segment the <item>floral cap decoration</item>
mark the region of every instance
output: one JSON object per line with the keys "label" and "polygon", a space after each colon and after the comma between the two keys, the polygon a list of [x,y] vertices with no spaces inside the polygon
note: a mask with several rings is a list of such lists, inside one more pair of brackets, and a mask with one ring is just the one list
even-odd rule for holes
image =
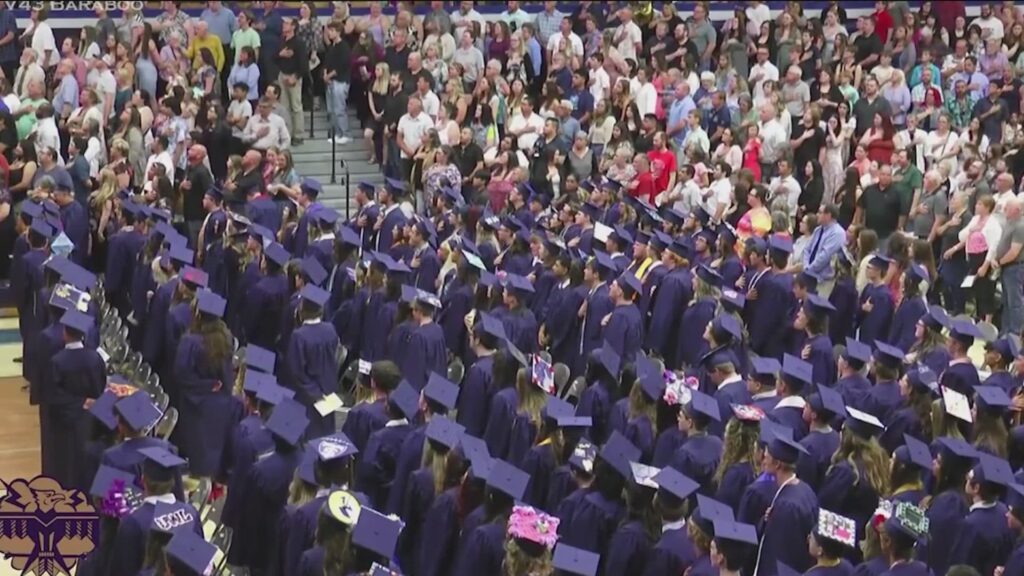
{"label": "floral cap decoration", "polygon": [[517,538],[543,545],[549,550],[553,549],[558,539],[557,530],[559,523],[559,519],[539,511],[530,506],[514,506],[508,525],[508,535]]}
{"label": "floral cap decoration", "polygon": [[663,397],[664,401],[671,406],[681,406],[689,403],[692,396],[692,391],[699,387],[699,381],[696,377],[690,376],[681,376],[669,371],[665,371],[664,376],[666,384],[666,388]]}
{"label": "floral cap decoration", "polygon": [[880,500],[878,506],[872,515],[870,525],[877,530],[881,527],[881,525],[891,517],[893,512],[893,505],[891,501],[887,500]]}
{"label": "floral cap decoration", "polygon": [[106,494],[101,501],[101,514],[105,516],[119,519],[128,515],[141,506],[143,496],[140,490],[133,485],[127,484],[121,479],[115,479],[111,484]]}

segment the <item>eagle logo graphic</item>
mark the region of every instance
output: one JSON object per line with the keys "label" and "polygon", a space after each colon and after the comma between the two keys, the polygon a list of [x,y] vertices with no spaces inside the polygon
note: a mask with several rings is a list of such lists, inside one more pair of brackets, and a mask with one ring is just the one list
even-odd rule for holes
{"label": "eagle logo graphic", "polygon": [[6,493],[0,500],[0,552],[21,575],[52,576],[70,575],[79,560],[94,549],[98,538],[99,524],[98,514],[85,494],[75,489],[64,489],[55,479],[38,476],[29,481],[19,479],[5,484]]}

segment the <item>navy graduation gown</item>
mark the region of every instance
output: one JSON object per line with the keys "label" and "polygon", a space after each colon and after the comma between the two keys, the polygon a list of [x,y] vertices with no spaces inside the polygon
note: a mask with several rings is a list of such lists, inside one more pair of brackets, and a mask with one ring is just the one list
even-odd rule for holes
{"label": "navy graduation gown", "polygon": [[321,509],[326,501],[330,490],[320,489],[312,500],[303,504],[297,508],[289,508],[288,512],[282,517],[282,531],[280,539],[281,551],[277,568],[280,574],[296,574],[302,559],[303,552],[312,548],[315,544],[316,529]]}
{"label": "navy graduation gown", "polygon": [[537,434],[537,425],[530,419],[528,414],[524,412],[517,412],[513,420],[512,428],[510,432],[509,445],[508,452],[505,459],[510,463],[521,468],[523,458],[524,458],[533,444]]}
{"label": "navy graduation gown", "polygon": [[901,407],[893,412],[891,417],[879,438],[879,443],[890,454],[897,448],[905,443],[904,433],[919,439],[924,439],[922,424],[912,407]]}
{"label": "navy graduation gown", "polygon": [[394,325],[394,320],[397,310],[397,302],[392,300],[385,300],[384,292],[374,291],[368,295],[365,308],[362,317],[362,326],[359,336],[360,359],[370,362],[386,359],[387,347],[387,339]]}
{"label": "navy graduation gown", "polygon": [[[763,473],[757,476],[753,482],[746,487],[741,498],[740,503],[736,511],[738,521],[757,526],[764,520],[764,516],[772,501],[778,488],[774,476]],[[751,561],[751,569],[753,566],[753,561]]]}
{"label": "navy graduation gown", "polygon": [[862,402],[863,410],[875,416],[884,423],[888,423],[891,419],[894,412],[903,404],[903,400],[899,390],[899,386],[897,382],[891,381],[889,382],[878,382],[864,393]]}
{"label": "navy graduation gown", "polygon": [[488,413],[491,401],[491,393],[493,355],[486,355],[477,359],[469,369],[461,385],[457,401],[457,412],[456,421],[465,428],[465,432],[470,435],[479,438],[483,436],[488,422]]}
{"label": "navy graduation gown", "polygon": [[491,457],[505,459],[509,450],[510,436],[518,406],[518,395],[514,387],[507,387],[493,395],[488,412],[488,417],[483,438],[487,445]]}
{"label": "navy graduation gown", "polygon": [[543,264],[534,267],[534,273],[536,277],[534,284],[534,292],[531,304],[531,309],[537,319],[538,323],[544,323],[549,305],[549,297],[556,284],[558,283],[558,279],[551,270],[543,268]]}
{"label": "navy graduation gown", "polygon": [[[268,454],[273,450],[273,438],[258,414],[250,414],[237,423],[232,431],[227,450],[230,455],[228,466],[228,489],[222,512],[222,523],[234,529],[238,529],[244,484],[252,467],[261,455]],[[229,557],[236,559],[240,557],[229,551]]]}
{"label": "navy graduation gown", "polygon": [[366,450],[356,467],[356,489],[367,495],[375,509],[384,509],[395,478],[398,457],[403,443],[411,428],[405,420],[393,421],[394,425],[388,425],[372,434],[367,443]]}
{"label": "navy graduation gown", "polygon": [[166,350],[165,342],[166,334],[166,326],[173,296],[176,290],[179,279],[176,274],[166,282],[157,287],[149,305],[149,312],[144,327],[144,340],[141,352],[144,360],[159,372],[165,368],[163,355]]}
{"label": "navy graduation gown", "polygon": [[[147,541],[155,510],[155,499],[147,498],[140,507],[120,520],[109,557],[108,572],[109,576],[136,576],[142,568],[144,561]],[[183,502],[187,514],[191,514],[194,519],[193,530],[197,535],[202,536],[202,525],[198,511],[187,502]]]}
{"label": "navy graduation gown", "polygon": [[249,342],[245,332],[245,323],[249,315],[245,313],[248,299],[248,295],[252,288],[262,279],[258,257],[254,261],[247,263],[232,284],[230,291],[231,295],[228,299],[226,318],[228,325],[234,335],[239,338],[240,342]]}
{"label": "navy graduation gown", "polygon": [[611,433],[608,424],[612,404],[610,394],[607,388],[599,383],[591,383],[580,396],[577,405],[576,416],[592,417],[592,425],[587,436],[597,445],[603,445]]}
{"label": "navy graduation gown", "polygon": [[977,568],[981,574],[992,574],[996,566],[1001,565],[1013,550],[1015,538],[1007,523],[1007,506],[1000,502],[989,504],[974,504],[963,520],[955,538],[950,553],[950,565],[964,564]]}
{"label": "navy graduation gown", "polygon": [[295,256],[300,258],[304,256],[309,244],[309,223],[319,209],[323,206],[317,202],[313,202],[304,209],[304,210],[298,221],[294,235],[294,250],[292,251]]}
{"label": "navy graduation gown", "polygon": [[162,340],[163,350],[160,355],[162,366],[158,367],[163,384],[169,395],[172,406],[178,407],[181,393],[175,372],[175,361],[179,343],[189,326],[192,315],[191,305],[187,300],[172,303],[168,311],[164,329],[165,334]]}
{"label": "navy graduation gown", "polygon": [[720,421],[710,421],[708,428],[708,433],[721,437],[723,436],[726,423],[732,418],[732,404],[744,405],[749,404],[751,400],[750,395],[746,387],[746,383],[738,374],[733,381],[722,382],[712,395],[719,404]]}
{"label": "navy graduation gown", "polygon": [[422,525],[428,528],[420,531],[418,540],[414,541],[416,553],[413,565],[415,569],[409,571],[420,576],[442,576],[448,573],[450,568],[456,559],[456,548],[459,532],[459,487],[453,487],[434,498],[423,519]]}
{"label": "navy graduation gown", "polygon": [[836,379],[836,370],[833,349],[833,343],[827,335],[822,334],[810,338],[806,340],[805,345],[810,347],[810,354],[806,359],[812,366],[812,376],[814,384],[819,384],[831,387]]}
{"label": "navy graduation gown", "polygon": [[612,348],[621,359],[623,364],[630,364],[634,363],[643,341],[643,324],[639,310],[633,303],[615,306],[611,312],[608,322],[602,328],[602,338],[610,344]]}
{"label": "navy graduation gown", "polygon": [[[858,340],[873,346],[876,340],[887,341],[894,313],[894,302],[888,286],[883,284],[874,285],[868,284],[862,291],[859,299],[858,312]],[[861,307],[870,300],[872,307],[870,312],[863,311]]]}
{"label": "navy graduation gown", "polygon": [[351,440],[353,444],[361,453],[365,451],[367,442],[372,433],[384,427],[389,420],[386,410],[386,401],[383,398],[369,402],[362,402],[354,406],[349,412],[342,427],[342,432]]}
{"label": "navy graduation gown", "polygon": [[556,501],[549,497],[549,510],[554,510],[554,516],[560,519],[559,530],[559,537],[564,538],[569,531],[569,524],[575,512],[585,498],[594,490],[588,487],[580,487],[576,488],[574,482],[574,489],[563,498]]}
{"label": "navy graduation gown", "polygon": [[38,293],[43,284],[43,272],[42,265],[49,255],[45,249],[29,249],[11,270],[11,287],[14,297],[15,305],[19,313],[19,327],[23,343],[31,342],[34,337],[43,328],[46,318],[40,317],[36,314],[37,307],[36,302]]}
{"label": "navy graduation gown", "polygon": [[938,574],[945,574],[949,567],[957,563],[957,559],[953,556],[953,549],[960,527],[968,513],[968,507],[959,489],[945,491],[933,498],[926,510],[926,515],[929,520],[929,530],[930,538],[924,547],[919,543],[918,550],[918,557],[934,570]]}
{"label": "navy graduation gown", "polygon": [[813,490],[805,483],[799,482],[785,486],[779,491],[770,506],[770,512],[764,522],[762,530],[761,552],[758,564],[759,568],[757,574],[763,576],[775,576],[777,572],[777,562],[782,562],[798,571],[806,571],[813,563],[808,551],[806,538],[793,536],[797,534],[810,534],[818,520],[818,500]]}
{"label": "navy graduation gown", "polygon": [[210,214],[206,222],[206,230],[204,234],[204,240],[207,244],[202,257],[202,269],[208,273],[208,288],[219,295],[227,299],[230,295],[229,286],[229,262],[226,254],[228,250],[223,239],[223,232],[226,226],[226,215],[221,209]]}
{"label": "navy graduation gown", "polygon": [[[1024,542],[1015,546],[1004,565],[1004,574],[1024,574]],[[928,572],[919,572],[925,576],[931,576]],[[909,574],[906,576],[917,576],[916,572],[914,575]],[[892,576],[903,576],[894,573]]]}
{"label": "navy graduation gown", "polygon": [[44,475],[51,476],[62,466],[56,461],[59,451],[53,449],[63,439],[55,437],[67,435],[52,424],[51,410],[49,404],[49,394],[46,390],[48,380],[53,378],[50,370],[52,357],[64,348],[62,324],[52,323],[36,335],[30,346],[25,346],[22,367],[23,376],[29,383],[29,405],[38,405],[40,430],[41,471]]}
{"label": "navy graduation gown", "polygon": [[[416,555],[417,544],[421,541],[425,533],[429,533],[434,528],[425,523],[427,512],[432,506],[435,496],[435,491],[432,472],[431,468],[421,468],[411,473],[404,487],[404,495],[401,499],[401,505],[397,515],[406,523],[399,538],[397,554],[401,566],[413,566]],[[392,491],[399,489],[397,482]]]}
{"label": "navy graduation gown", "polygon": [[770,391],[752,395],[751,398],[751,404],[759,408],[766,413],[773,411],[781,399],[774,390],[770,390]]}
{"label": "navy graduation gown", "polygon": [[904,486],[895,488],[889,499],[898,502],[903,502],[920,507],[923,500],[928,494],[923,487]]}
{"label": "navy graduation gown", "polygon": [[923,298],[919,296],[914,298],[904,299],[897,308],[891,324],[889,333],[886,341],[907,353],[916,340],[915,333],[917,324],[920,319],[927,311],[927,304]]}
{"label": "navy graduation gown", "polygon": [[504,523],[491,522],[476,527],[469,536],[459,552],[457,563],[453,572],[453,576],[476,576],[486,574],[500,574],[504,555],[504,544],[506,527]]}
{"label": "navy graduation gown", "polygon": [[[924,563],[916,561],[905,563],[900,563],[892,565],[887,571],[883,572],[883,576],[935,576],[933,571]],[[1019,565],[1014,566],[1018,570],[1010,572],[1011,566],[1008,561],[1005,567],[1005,574],[1016,574],[1021,573],[1020,569],[1024,567]]]}
{"label": "navy graduation gown", "polygon": [[333,256],[335,237],[334,233],[328,233],[319,237],[319,238],[308,245],[306,251],[306,256],[311,256],[318,261],[325,270],[330,271],[334,268]]}
{"label": "navy graduation gown", "polygon": [[843,558],[836,566],[824,566],[816,565],[806,572],[804,576],[852,576],[854,572],[855,568],[847,559]]}
{"label": "navy graduation gown", "polygon": [[690,271],[682,266],[666,273],[652,295],[650,325],[646,337],[646,348],[665,359],[666,366],[671,367],[678,366],[680,360],[674,357],[677,351],[677,344],[674,340],[679,334],[679,323],[693,296],[692,281]]}
{"label": "navy graduation gown", "polygon": [[294,449],[287,452],[275,451],[255,463],[242,486],[242,503],[236,535],[239,552],[240,565],[247,567],[252,571],[260,572],[270,570],[279,544],[280,518],[287,502],[289,485],[302,457],[301,449]]}
{"label": "navy graduation gown", "polygon": [[74,245],[74,249],[71,254],[70,259],[77,264],[84,266],[88,257],[90,236],[89,215],[87,209],[81,204],[77,202],[72,202],[60,208],[60,219],[64,232]]}
{"label": "navy graduation gown", "polygon": [[254,223],[265,227],[276,235],[281,228],[283,217],[283,210],[281,205],[274,201],[272,197],[266,194],[262,194],[246,202],[245,209],[245,215]]}
{"label": "navy graduation gown", "polygon": [[651,321],[652,304],[654,296],[668,270],[659,260],[649,265],[644,275],[642,285],[642,292],[637,304],[643,318],[645,328],[649,328]]}
{"label": "navy graduation gown", "polygon": [[776,272],[769,276],[765,276],[758,285],[759,297],[761,291],[768,290],[772,304],[770,311],[770,320],[767,326],[767,340],[764,344],[763,356],[776,358],[781,360],[789,342],[788,336],[792,327],[792,321],[797,303],[792,291],[794,278],[790,272]]}
{"label": "navy graduation gown", "polygon": [[145,236],[133,227],[129,227],[117,232],[107,240],[108,250],[104,278],[104,288],[107,298],[123,317],[127,317],[130,310],[129,296],[132,286],[134,264],[146,240]]}
{"label": "navy graduation gown", "polygon": [[722,259],[719,263],[717,270],[723,279],[723,288],[735,289],[736,285],[744,270],[743,266],[738,257],[732,255]]}
{"label": "navy graduation gown", "polygon": [[280,332],[280,320],[282,312],[288,298],[288,278],[283,274],[279,273],[269,276],[264,276],[248,291],[244,310],[262,311],[258,314],[244,314],[244,330],[249,343],[271,350],[277,350],[277,342]]}
{"label": "navy graduation gown", "polygon": [[80,347],[74,348],[69,346],[55,353],[50,362],[50,372],[43,389],[44,399],[49,416],[47,424],[52,428],[53,434],[48,435],[51,442],[50,450],[55,468],[50,475],[60,482],[62,486],[86,491],[91,484],[93,478],[87,478],[86,444],[90,436],[92,421],[90,416],[83,406],[86,399],[96,399],[102,394],[106,384],[106,366],[96,350]]}
{"label": "navy graduation gown", "polygon": [[199,334],[189,333],[180,340],[174,365],[174,373],[180,395],[179,411],[180,421],[176,429],[183,452],[189,459],[190,474],[197,477],[216,475],[220,469],[223,453],[233,422],[224,415],[231,413],[234,402],[231,397],[231,388],[233,384],[232,355],[227,355],[217,366],[211,366],[203,338]]}
{"label": "navy graduation gown", "polygon": [[[352,218],[348,220],[348,225],[354,229],[360,236],[361,244],[360,252],[373,248],[374,240],[374,232],[373,227],[377,219],[380,212],[380,207],[372,200],[359,207],[356,213]],[[359,222],[360,218],[365,218],[363,226]]]}
{"label": "navy graduation gown", "polygon": [[[844,460],[836,463],[829,468],[818,491],[818,499],[821,507],[852,519],[856,522],[859,542],[864,538],[864,529],[877,507],[880,496],[869,484],[864,469],[855,470],[849,461]],[[859,560],[861,556],[860,551],[849,550],[847,557]]]}
{"label": "navy graduation gown", "polygon": [[714,493],[715,488],[713,479],[722,455],[723,449],[722,440],[715,436],[704,434],[700,435],[690,435],[684,444],[677,449],[670,462],[670,466],[699,483],[701,493],[709,496]]}
{"label": "navy graduation gown", "polygon": [[603,557],[604,574],[632,574],[637,575],[642,573],[647,564],[654,544],[643,523],[637,520],[629,520],[618,527],[610,539],[607,552]]}
{"label": "navy graduation gown", "polygon": [[[640,415],[629,420],[626,424],[625,428],[621,433],[635,446],[641,450],[641,456],[640,461],[643,463],[650,463],[654,455],[655,437],[654,425],[646,415]],[[620,406],[619,401],[615,406]]]}
{"label": "navy graduation gown", "polygon": [[321,576],[324,572],[325,549],[318,544],[310,549],[303,552],[299,564],[297,572],[298,576]]}
{"label": "navy graduation gown", "polygon": [[[157,447],[163,448],[175,454],[179,453],[178,449],[168,442],[159,438],[148,436],[128,439],[105,450],[101,458],[101,464],[132,474],[137,477],[142,477],[142,466],[145,458],[138,450]],[[175,485],[174,494],[179,500],[183,500],[183,492],[181,486],[181,475],[179,469],[175,474]]]}
{"label": "navy graduation gown", "polygon": [[[755,353],[761,356],[768,356],[764,353],[772,351],[767,348],[769,340],[774,336],[774,322],[783,321],[778,308],[782,303],[776,289],[770,280],[774,272],[768,268],[758,271],[749,268],[746,273],[746,301],[743,314],[746,321],[750,347]],[[750,297],[756,290],[756,298]]]}
{"label": "navy graduation gown", "polygon": [[603,282],[590,289],[586,298],[587,306],[586,312],[582,320],[580,332],[581,339],[580,344],[580,358],[584,366],[593,350],[601,347],[603,343],[603,319],[613,311],[614,307],[608,295],[608,284]]}
{"label": "navy graduation gown", "polygon": [[473,286],[464,284],[456,280],[451,284],[441,297],[442,307],[438,314],[436,321],[442,328],[444,334],[446,346],[456,357],[462,358],[465,363],[469,355],[467,330],[465,324],[465,317],[473,309],[474,293]]}
{"label": "navy graduation gown", "polygon": [[688,535],[685,522],[682,522],[679,527],[664,529],[660,539],[652,549],[642,576],[657,576],[673,574],[683,574],[697,559],[697,551]]}
{"label": "navy graduation gown", "polygon": [[752,465],[747,462],[738,462],[729,465],[725,470],[714,494],[714,499],[731,507],[735,514],[738,510],[744,491],[755,479],[756,473]]}
{"label": "navy graduation gown", "polygon": [[629,408],[629,397],[623,397],[616,401],[613,405],[609,415],[609,432],[614,431],[625,434],[627,424]]}
{"label": "navy graduation gown", "polygon": [[511,342],[525,354],[531,354],[537,352],[539,345],[537,336],[538,332],[538,323],[531,309],[521,306],[515,310],[505,311],[500,317],[508,339]]}
{"label": "navy graduation gown", "polygon": [[971,362],[967,359],[963,359],[958,361],[952,361],[940,376],[939,385],[950,388],[968,396],[969,398],[973,396],[974,388],[980,385],[980,380],[977,370]]}
{"label": "navy graduation gown", "polygon": [[425,386],[431,371],[441,375],[447,375],[447,351],[442,328],[434,322],[429,322],[412,328],[409,334],[409,342],[406,352],[401,354],[394,358],[400,369],[402,374],[417,391],[422,390]]}
{"label": "navy graduation gown", "polygon": [[793,439],[798,441],[804,437],[808,431],[808,425],[803,419],[803,410],[805,403],[801,397],[797,396],[791,396],[789,397],[779,398],[772,409],[768,413],[768,418],[793,430]]}
{"label": "navy graduation gown", "polygon": [[[430,245],[425,245],[410,254],[406,263],[413,272],[412,285],[419,289],[433,293],[437,291],[437,281],[442,264],[436,251]],[[418,257],[419,261],[419,266],[413,267],[413,261]]]}
{"label": "navy graduation gown", "polygon": [[568,465],[564,464],[556,467],[552,472],[549,478],[548,485],[548,492],[543,509],[549,511],[558,511],[562,503],[568,500],[569,496],[577,490],[577,484]]}
{"label": "navy graduation gown", "polygon": [[845,404],[857,407],[863,407],[863,397],[873,385],[868,378],[860,373],[856,374],[838,379],[835,384],[835,388],[842,396]]}
{"label": "navy graduation gown", "polygon": [[275,348],[278,361],[275,367],[278,379],[286,383],[291,380],[288,374],[289,365],[287,361],[287,356],[291,336],[296,327],[297,317],[297,312],[301,303],[301,298],[297,291],[288,293],[286,303],[282,308],[279,323],[279,331]]}
{"label": "navy graduation gown", "polygon": [[404,214],[398,206],[394,204],[386,208],[383,208],[384,215],[381,227],[377,230],[375,247],[376,251],[386,252],[390,250],[394,242],[394,231],[396,227],[404,226],[406,219]]}
{"label": "navy graduation gown", "polygon": [[383,511],[389,514],[400,514],[405,518],[403,510],[405,500],[408,496],[409,483],[413,474],[421,470],[424,449],[426,424],[412,426],[409,432],[402,442],[397,456],[395,478]]}
{"label": "navy graduation gown", "polygon": [[834,342],[845,342],[846,337],[853,337],[855,333],[855,328],[859,307],[859,297],[854,279],[849,276],[837,279],[828,300],[836,310],[830,315],[829,326],[830,339]]}
{"label": "navy graduation gown", "polygon": [[313,405],[322,398],[337,392],[337,377],[339,369],[337,359],[339,340],[332,324],[317,320],[305,322],[292,333],[286,358],[288,366],[287,374],[298,400],[306,406],[310,422],[306,435],[310,438],[316,438],[333,434],[336,430],[334,412],[322,417]]}
{"label": "navy graduation gown", "polygon": [[800,440],[800,444],[807,450],[807,454],[801,454],[797,464],[797,476],[817,491],[821,486],[831,462],[832,456],[838,448],[840,443],[840,437],[838,432],[830,428],[826,430],[812,430]]}
{"label": "navy graduation gown", "polygon": [[877,556],[869,560],[866,560],[856,567],[854,571],[854,576],[879,576],[886,573],[889,569],[889,563],[885,557]]}
{"label": "navy graduation gown", "polygon": [[624,511],[622,502],[618,500],[609,500],[596,491],[590,491],[575,506],[562,534],[562,541],[572,546],[600,554],[607,550],[607,545],[615,529],[619,525]]}
{"label": "navy graduation gown", "polygon": [[530,448],[519,464],[519,468],[531,477],[525,494],[522,500],[526,503],[538,509],[546,509],[550,478],[556,466],[555,455],[550,441],[545,441]]}
{"label": "navy graduation gown", "polygon": [[984,385],[989,386],[996,386],[1003,389],[1012,399],[1018,386],[1012,374],[1004,371],[991,373],[984,381]]}
{"label": "navy graduation gown", "polygon": [[580,322],[578,311],[586,296],[585,288],[570,285],[568,281],[554,287],[549,295],[547,309],[544,315],[544,329],[549,341],[549,348],[553,361],[563,363],[577,374],[582,373],[578,368],[582,363],[579,350],[580,336],[579,332]]}
{"label": "navy graduation gown", "polygon": [[662,468],[670,463],[675,453],[687,440],[687,434],[679,430],[676,426],[664,430],[658,434],[655,444],[651,465],[658,468]]}

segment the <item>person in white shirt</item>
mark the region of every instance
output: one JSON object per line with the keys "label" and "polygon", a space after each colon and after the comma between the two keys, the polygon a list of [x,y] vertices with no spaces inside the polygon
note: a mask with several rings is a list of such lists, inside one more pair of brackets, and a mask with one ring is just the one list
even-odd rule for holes
{"label": "person in white shirt", "polygon": [[146,167],[146,181],[150,179],[153,173],[153,166],[157,164],[162,165],[168,178],[173,179],[174,172],[174,161],[168,149],[168,140],[166,136],[161,134],[154,139],[150,147],[151,155],[148,157]]}
{"label": "person in white shirt", "polygon": [[633,21],[633,12],[631,8],[627,7],[621,9],[619,14],[621,23],[616,29],[614,35],[614,43],[621,57],[625,60],[631,59],[635,60],[642,47],[642,32],[638,25]]}
{"label": "person in white shirt", "polygon": [[720,160],[713,164],[713,180],[710,186],[702,192],[704,208],[707,213],[711,215],[714,222],[721,222],[733,200],[733,188],[730,178],[732,170],[728,163]]}
{"label": "person in white shirt", "polygon": [[432,120],[437,117],[440,106],[440,101],[438,97],[430,88],[429,80],[424,76],[418,76],[416,83],[416,94],[420,99],[423,112],[430,116]]}
{"label": "person in white shirt", "polygon": [[760,122],[759,127],[759,133],[762,141],[762,145],[759,155],[759,160],[762,166],[762,174],[766,177],[775,174],[776,164],[789,149],[789,139],[783,126],[779,120],[774,104],[765,104],[759,111]]}
{"label": "person in white shirt", "polygon": [[769,185],[770,199],[769,204],[772,211],[784,209],[791,220],[795,217],[801,192],[801,187],[799,183],[792,175],[791,161],[783,157],[777,163],[779,176],[772,178]]}
{"label": "person in white shirt", "polygon": [[535,142],[540,136],[544,127],[544,118],[533,112],[533,102],[531,97],[528,96],[523,98],[520,109],[521,114],[512,116],[511,120],[508,127],[508,133],[517,139],[517,143],[519,150],[532,150]]}
{"label": "person in white shirt", "polygon": [[761,101],[765,97],[764,88],[764,84],[767,80],[777,82],[780,77],[778,68],[769,61],[769,50],[765,47],[758,47],[756,55],[756,63],[750,67],[749,82],[753,89],[754,101]]}
{"label": "person in white shirt", "polygon": [[588,59],[590,82],[589,89],[596,103],[609,97],[611,85],[610,76],[604,68],[604,56],[599,51]]}
{"label": "person in white shirt", "polygon": [[407,113],[400,118],[397,128],[397,144],[401,152],[402,172],[405,178],[411,173],[412,160],[428,131],[434,127],[433,121],[428,114],[424,113],[421,99],[415,94],[409,97],[407,108]]}
{"label": "person in white shirt", "polygon": [[710,141],[708,136],[701,126],[701,112],[698,108],[689,112],[688,116],[689,130],[687,135],[684,140],[683,145],[684,150],[687,155],[691,154],[695,150],[699,150],[705,158],[709,154],[710,148]]}
{"label": "person in white shirt", "polygon": [[26,97],[29,84],[35,81],[45,86],[45,74],[43,68],[39,65],[37,52],[31,48],[25,48],[22,52],[20,60],[20,65],[16,72],[11,86],[15,94],[20,98]]}
{"label": "person in white shirt", "polygon": [[49,102],[43,102],[35,111],[37,122],[33,130],[35,134],[35,142],[38,149],[43,149],[49,147],[58,152],[56,161],[58,165],[64,166],[64,158],[58,153],[61,149],[61,141],[59,132],[54,117],[54,108]]}
{"label": "person in white shirt", "polygon": [[1004,26],[1002,21],[994,15],[990,4],[986,3],[980,7],[980,16],[974,20],[971,24],[976,25],[981,29],[983,40],[996,40],[1001,41],[1004,35]]}
{"label": "person in white shirt", "polygon": [[480,38],[485,22],[481,14],[474,9],[474,1],[460,1],[459,10],[451,14],[451,22],[453,27],[452,38],[461,38],[462,33],[467,30],[472,31],[474,37]]}
{"label": "person in white shirt", "polygon": [[509,0],[506,11],[501,12],[500,19],[506,22],[513,31],[520,30],[524,24],[533,22],[535,17],[520,8],[518,0]]}
{"label": "person in white shirt", "polygon": [[765,2],[757,1],[751,1],[745,10],[747,18],[747,26],[745,31],[750,38],[757,38],[760,33],[761,25],[765,22],[771,20],[771,10]]}
{"label": "person in white shirt", "polygon": [[116,92],[116,80],[109,68],[113,59],[109,54],[95,60],[93,64],[96,75],[95,84],[90,80],[89,85],[94,86],[102,104],[102,109],[104,121],[112,116],[114,111],[113,105]]}
{"label": "person in white shirt", "polygon": [[636,78],[631,82],[630,87],[640,118],[642,118],[648,114],[654,114],[656,106],[658,94],[657,90],[649,80],[649,72],[646,67],[640,66],[637,71]]}
{"label": "person in white shirt", "polygon": [[39,6],[33,6],[30,13],[31,23],[23,34],[23,38],[31,36],[31,46],[39,56],[39,65],[48,70],[55,66],[60,59],[60,54],[57,48],[54,35],[51,27],[46,21],[49,10],[39,2]]}
{"label": "person in white shirt", "polygon": [[701,190],[695,178],[695,168],[687,163],[677,168],[677,183],[671,191],[659,195],[655,200],[658,207],[667,204],[671,204],[672,208],[684,214],[690,213],[703,203]]}
{"label": "person in white shirt", "polygon": [[237,138],[241,139],[245,127],[253,114],[251,103],[247,99],[248,87],[242,84],[238,84],[232,88],[232,99],[227,108],[227,122],[232,128],[232,135]]}
{"label": "person in white shirt", "polygon": [[272,113],[272,102],[265,97],[260,99],[257,108],[257,114],[250,117],[243,131],[242,140],[257,150],[265,151],[272,146],[284,149],[289,147],[291,139],[288,129],[283,118],[276,114]]}
{"label": "person in white shirt", "polygon": [[561,20],[559,33],[550,36],[547,43],[547,51],[550,59],[551,54],[557,51],[567,55],[569,51],[578,58],[584,57],[584,47],[582,41],[579,36],[572,31],[571,19],[566,17]]}

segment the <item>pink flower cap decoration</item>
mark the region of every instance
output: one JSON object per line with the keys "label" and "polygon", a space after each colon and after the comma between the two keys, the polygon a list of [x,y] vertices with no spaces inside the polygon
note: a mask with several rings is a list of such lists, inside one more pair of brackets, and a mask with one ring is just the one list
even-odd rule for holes
{"label": "pink flower cap decoration", "polygon": [[510,536],[543,545],[549,550],[553,549],[558,539],[557,530],[559,523],[559,519],[539,511],[529,506],[515,506],[509,520],[507,533]]}

